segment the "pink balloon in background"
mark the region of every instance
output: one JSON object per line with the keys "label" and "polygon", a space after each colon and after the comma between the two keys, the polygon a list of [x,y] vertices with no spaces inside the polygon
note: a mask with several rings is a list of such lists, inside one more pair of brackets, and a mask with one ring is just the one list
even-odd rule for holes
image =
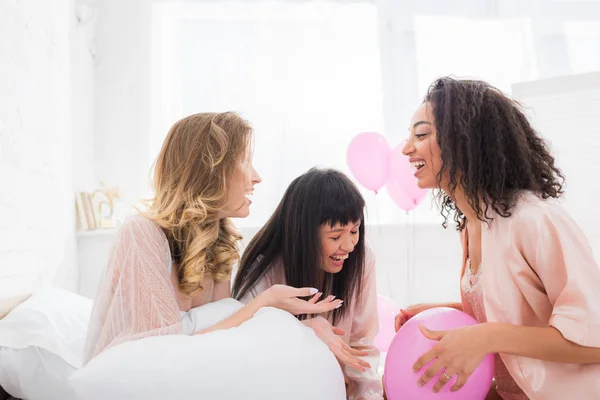
{"label": "pink balloon in background", "polygon": [[395,334],[395,316],[399,313],[400,306],[390,299],[381,295],[377,295],[377,302],[379,325],[379,330],[377,335],[374,339],[374,345],[382,352],[387,352],[391,342]]}
{"label": "pink balloon in background", "polygon": [[359,183],[368,189],[376,192],[385,185],[390,176],[391,149],[387,140],[381,135],[375,132],[365,132],[359,134],[352,139],[347,150],[347,162],[350,170]]}
{"label": "pink balloon in background", "polygon": [[412,367],[419,357],[432,348],[438,342],[425,338],[419,328],[420,324],[432,330],[447,330],[465,326],[476,325],[477,321],[466,313],[452,308],[441,307],[427,310],[416,315],[403,325],[394,338],[388,350],[385,363],[384,382],[387,398],[391,400],[484,400],[491,386],[494,373],[494,354],[488,354],[469,378],[466,384],[459,390],[455,392],[449,391],[456,381],[456,375],[437,393],[433,392],[433,387],[443,372],[442,371],[421,388],[417,383],[420,377],[429,366],[435,362],[434,359],[417,373],[413,372]]}
{"label": "pink balloon in background", "polygon": [[394,180],[390,179],[386,185],[386,189],[388,194],[392,199],[399,207],[405,211],[410,211],[417,207],[423,199],[424,196],[416,199],[411,198],[407,195],[404,192],[398,183]]}
{"label": "pink balloon in background", "polygon": [[406,141],[402,141],[392,150],[391,163],[390,180],[387,184],[388,195],[405,211],[409,211],[415,208],[425,197],[428,191],[424,189],[419,188],[417,184],[417,180],[414,176],[414,171],[409,162],[409,158],[401,153]]}

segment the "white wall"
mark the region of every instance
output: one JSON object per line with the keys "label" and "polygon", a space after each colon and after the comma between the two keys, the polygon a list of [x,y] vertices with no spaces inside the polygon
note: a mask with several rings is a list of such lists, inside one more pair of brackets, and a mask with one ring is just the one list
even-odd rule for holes
{"label": "white wall", "polygon": [[94,89],[96,60],[95,39],[95,33],[97,14],[97,9],[92,2],[76,2],[74,11],[71,15],[71,52],[71,85],[72,107],[73,147],[73,183],[75,191],[91,191],[97,188],[96,168],[94,164],[94,147],[95,143],[94,132]]}
{"label": "white wall", "polygon": [[0,216],[0,297],[7,297],[53,281],[61,287],[76,289],[73,182],[69,30],[73,4],[71,0],[7,0],[0,3]]}
{"label": "white wall", "polygon": [[585,232],[597,258],[600,256],[600,216],[597,210],[600,187],[597,183],[597,177],[600,172],[600,89],[600,72],[566,76],[513,85],[513,96],[526,105],[534,126],[547,141],[556,159],[556,164],[562,171],[566,178],[564,205]]}
{"label": "white wall", "polygon": [[94,107],[94,163],[97,180],[105,182],[108,186],[121,185],[125,202],[134,203],[148,194],[149,174],[151,164],[148,160],[148,145],[151,115],[150,109],[151,67],[151,11],[152,1],[142,0],[104,0],[98,3],[98,10],[96,36],[96,57]]}

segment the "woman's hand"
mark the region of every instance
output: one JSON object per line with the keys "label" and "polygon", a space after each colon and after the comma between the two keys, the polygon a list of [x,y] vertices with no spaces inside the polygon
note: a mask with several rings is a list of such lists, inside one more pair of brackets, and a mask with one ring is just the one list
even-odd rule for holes
{"label": "woman's hand", "polygon": [[395,328],[396,332],[411,318],[417,314],[428,309],[432,308],[437,306],[437,304],[431,303],[427,303],[421,304],[412,305],[405,309],[400,309],[399,313],[395,318]]}
{"label": "woman's hand", "polygon": [[437,393],[447,384],[454,375],[458,375],[456,383],[452,386],[451,390],[456,391],[463,387],[468,379],[489,352],[489,340],[486,323],[444,331],[432,331],[420,325],[421,331],[426,338],[439,341],[433,348],[421,356],[413,366],[414,371],[417,372],[432,360],[437,359],[423,374],[417,383],[422,387],[441,371],[443,372],[433,389]]}
{"label": "woman's hand", "polygon": [[[317,289],[311,288],[296,288],[285,285],[274,285],[257,296],[261,306],[269,306],[278,308],[289,312],[294,315],[307,314],[318,314],[328,312],[341,306],[343,301],[341,300],[315,302],[318,298]],[[309,300],[303,300],[297,297],[307,297],[314,296]]]}
{"label": "woman's hand", "polygon": [[[329,321],[320,316],[318,317],[303,321],[303,323],[313,329],[317,336],[326,344],[336,357],[341,365],[346,365],[364,372],[366,369],[371,367],[369,363],[357,357],[359,356],[365,356],[369,354],[367,351],[362,351],[351,347],[343,341],[342,336],[346,333],[339,328],[332,326]],[[328,301],[326,299],[322,301]]]}
{"label": "woman's hand", "polygon": [[398,331],[408,320],[421,312],[425,311],[432,308],[441,307],[445,307],[457,309],[462,311],[462,303],[422,303],[420,304],[412,305],[405,309],[401,309],[399,313],[395,318],[395,330]]}

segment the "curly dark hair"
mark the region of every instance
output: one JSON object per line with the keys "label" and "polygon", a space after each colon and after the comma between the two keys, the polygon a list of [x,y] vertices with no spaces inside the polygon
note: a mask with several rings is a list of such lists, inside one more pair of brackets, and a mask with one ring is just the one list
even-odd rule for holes
{"label": "curly dark hair", "polygon": [[520,191],[530,191],[543,198],[559,198],[563,193],[564,176],[555,165],[555,160],[544,141],[533,128],[524,113],[521,105],[505,95],[498,89],[485,82],[476,80],[460,80],[445,76],[432,83],[423,101],[431,104],[437,132],[437,142],[441,150],[442,167],[437,177],[437,186],[440,187],[442,177],[447,171],[449,178],[448,193],[438,189],[437,197],[446,228],[449,216],[453,214],[458,230],[464,229],[466,221],[463,213],[456,206],[451,196],[458,185],[463,189],[470,205],[476,212],[479,220],[490,223],[492,219],[488,214],[490,208],[502,217],[510,217]]}

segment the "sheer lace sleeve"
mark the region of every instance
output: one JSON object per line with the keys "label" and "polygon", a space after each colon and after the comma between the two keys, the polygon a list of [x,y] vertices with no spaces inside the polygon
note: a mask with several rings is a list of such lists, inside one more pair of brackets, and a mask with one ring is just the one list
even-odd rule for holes
{"label": "sheer lace sleeve", "polygon": [[363,372],[359,371],[348,366],[344,366],[344,372],[349,381],[348,400],[379,400],[383,398],[383,389],[380,375],[378,371],[380,360],[380,352],[374,344],[374,339],[379,330],[379,319],[377,305],[376,272],[376,256],[367,242],[365,258],[365,270],[362,285],[361,302],[354,304],[354,310],[350,328],[349,345],[356,349],[368,351],[369,355],[362,358],[371,364],[371,368]]}
{"label": "sheer lace sleeve", "polygon": [[95,299],[90,320],[84,359],[85,363],[102,351],[121,342],[152,336],[181,333],[180,313],[171,279],[171,258],[168,242],[162,231],[154,223],[142,216],[134,216],[127,219],[117,233],[106,272]]}

